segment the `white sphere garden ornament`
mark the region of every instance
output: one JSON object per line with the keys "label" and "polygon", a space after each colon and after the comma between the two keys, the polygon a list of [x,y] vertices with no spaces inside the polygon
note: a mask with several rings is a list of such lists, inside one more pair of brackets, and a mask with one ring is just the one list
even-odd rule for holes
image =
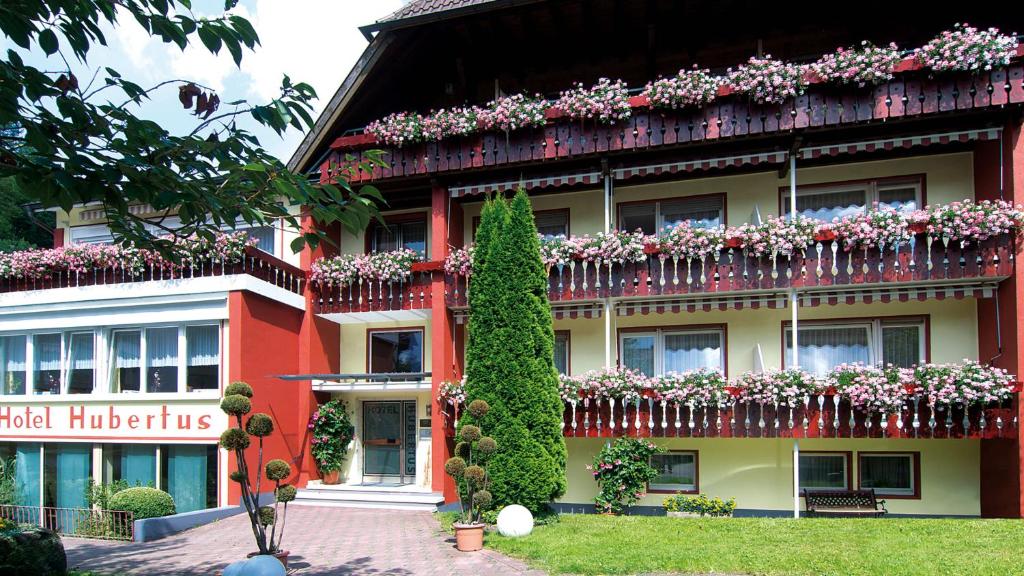
{"label": "white sphere garden ornament", "polygon": [[228,565],[222,572],[222,576],[242,576],[242,571],[247,561],[241,560]]}
{"label": "white sphere garden ornament", "polygon": [[520,537],[525,536],[531,533],[534,525],[534,520],[530,511],[522,505],[510,505],[503,508],[498,515],[497,520],[497,526],[500,534],[507,537]]}
{"label": "white sphere garden ornament", "polygon": [[287,572],[282,563],[276,557],[269,555],[257,555],[247,561],[238,576],[286,576]]}

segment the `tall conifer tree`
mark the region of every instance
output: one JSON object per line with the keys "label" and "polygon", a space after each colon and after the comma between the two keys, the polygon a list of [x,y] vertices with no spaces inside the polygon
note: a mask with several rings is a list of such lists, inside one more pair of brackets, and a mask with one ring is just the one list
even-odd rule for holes
{"label": "tall conifer tree", "polygon": [[[535,512],[565,492],[566,447],[561,429],[563,406],[558,390],[558,378],[553,361],[553,332],[550,308],[547,298],[547,275],[540,259],[539,242],[530,201],[521,189],[510,204],[500,197],[486,204],[481,215],[470,295],[470,322],[467,352],[467,396],[469,400],[485,399],[492,409],[478,424],[497,441],[499,449],[490,462],[491,490],[496,505],[521,504]],[[462,423],[470,423],[473,418],[467,414]]]}

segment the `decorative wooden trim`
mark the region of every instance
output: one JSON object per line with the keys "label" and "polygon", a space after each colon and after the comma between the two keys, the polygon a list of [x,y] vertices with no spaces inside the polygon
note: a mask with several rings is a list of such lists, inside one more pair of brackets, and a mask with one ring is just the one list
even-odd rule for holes
{"label": "decorative wooden trim", "polygon": [[913,494],[894,494],[882,492],[875,488],[876,495],[888,499],[921,500],[921,486],[922,480],[921,476],[920,451],[857,451],[857,485],[859,489],[865,489],[861,486],[862,456],[868,455],[909,456],[912,458],[913,480]]}
{"label": "decorative wooden trim", "polygon": [[699,450],[695,449],[672,449],[663,454],[688,454],[692,453],[694,456],[694,488],[691,490],[658,490],[650,488],[650,483],[647,483],[647,493],[652,494],[679,494],[696,495],[700,493],[700,465]]}

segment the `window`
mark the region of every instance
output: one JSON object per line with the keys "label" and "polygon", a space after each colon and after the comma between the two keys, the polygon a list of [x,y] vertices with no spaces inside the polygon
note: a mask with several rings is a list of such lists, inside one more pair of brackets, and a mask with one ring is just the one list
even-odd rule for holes
{"label": "window", "polygon": [[38,334],[33,337],[34,377],[34,394],[59,394],[61,390],[61,334]]}
{"label": "window", "polygon": [[679,199],[624,204],[620,206],[618,228],[630,232],[640,229],[646,234],[656,234],[683,221],[690,221],[694,226],[705,227],[717,226],[723,223],[723,199],[721,195],[710,195]]}
{"label": "window", "polygon": [[217,506],[218,483],[217,478],[218,474],[217,447],[212,445],[162,445],[160,450],[161,458],[161,480],[160,487],[172,495],[177,513],[194,511]]}
{"label": "window", "polygon": [[369,337],[369,373],[418,373],[423,371],[423,351],[422,346],[423,332],[420,328],[415,330],[371,331]]}
{"label": "window", "polygon": [[219,331],[218,326],[213,325],[205,326],[190,326],[186,328],[187,351],[187,364],[186,381],[188,391],[219,388],[219,366],[220,354]]}
{"label": "window", "polygon": [[[860,362],[868,365],[881,364],[892,364],[902,367],[910,367],[925,361],[924,323],[920,320],[877,319],[855,322],[831,324],[815,323],[799,325],[799,363],[802,368],[817,375],[824,375],[838,364]],[[792,327],[786,326],[786,364],[792,366]]]}
{"label": "window", "polygon": [[156,446],[140,444],[109,444],[103,446],[103,481],[107,483],[122,480],[133,486],[145,486],[156,487]]}
{"label": "window", "polygon": [[371,227],[368,233],[371,239],[370,250],[374,252],[385,252],[405,248],[413,250],[422,256],[426,256],[427,225],[425,220],[421,218],[414,220],[399,222],[388,222],[386,226],[378,224]]}
{"label": "window", "polygon": [[[804,216],[825,221],[861,213],[876,204],[881,208],[885,207],[904,212],[911,212],[922,206],[921,197],[922,179],[918,177],[901,177],[888,179],[868,180],[844,184],[805,186],[797,188],[796,208],[798,213]],[[782,213],[788,216],[790,208],[788,188],[782,192]]]}
{"label": "window", "polygon": [[849,454],[841,453],[810,453],[802,452],[799,456],[799,477],[800,489],[848,489]]}
{"label": "window", "polygon": [[135,330],[133,331],[115,331],[113,335],[111,390],[115,392],[141,392],[141,331]]}
{"label": "window", "polygon": [[176,392],[178,388],[178,327],[169,327],[167,328],[150,328],[146,330],[147,385],[146,392]]}
{"label": "window", "polygon": [[241,229],[248,234],[249,239],[255,239],[257,243],[255,248],[272,255],[276,254],[276,231],[275,227],[271,225]]}
{"label": "window", "polygon": [[562,236],[568,237],[569,233],[569,214],[568,210],[547,210],[534,212],[535,221],[538,233],[547,238]]}
{"label": "window", "polygon": [[859,459],[858,467],[860,489],[874,489],[876,494],[890,496],[916,496],[919,492],[917,484],[919,473],[919,453],[858,453]]}
{"label": "window", "polygon": [[569,375],[570,333],[567,331],[556,331],[554,335],[554,365],[559,374]]}
{"label": "window", "polygon": [[657,476],[649,484],[648,489],[653,492],[697,492],[697,452],[670,452],[651,456],[651,465],[657,472]]}
{"label": "window", "polygon": [[25,394],[26,390],[27,361],[26,357],[27,339],[25,335],[0,337],[0,395],[20,395]]}
{"label": "window", "polygon": [[94,335],[90,332],[74,333],[69,335],[67,354],[68,385],[67,394],[87,394],[92,392],[94,387]]}
{"label": "window", "polygon": [[683,330],[673,329],[664,329],[647,332],[632,332],[622,333],[620,337],[621,363],[624,367],[639,371],[649,376],[673,372],[681,372],[703,368],[711,368],[724,372],[724,331],[720,329]]}

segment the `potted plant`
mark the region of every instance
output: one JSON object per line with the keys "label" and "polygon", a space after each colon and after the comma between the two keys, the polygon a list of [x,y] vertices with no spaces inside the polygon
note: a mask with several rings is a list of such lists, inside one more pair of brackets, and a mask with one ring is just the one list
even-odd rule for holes
{"label": "potted plant", "polygon": [[595,499],[595,505],[599,513],[608,514],[621,514],[638,500],[646,495],[645,491],[648,484],[657,477],[657,471],[649,464],[651,455],[664,451],[656,445],[646,440],[624,437],[605,445],[595,458],[593,465],[586,466],[598,483],[599,492]]}
{"label": "potted plant", "polygon": [[[262,413],[253,414],[243,423],[243,416],[251,411],[252,388],[244,382],[233,382],[227,387],[220,406],[225,413],[234,418],[235,426],[228,428],[220,437],[220,446],[235,454],[237,470],[231,473],[230,478],[241,486],[241,501],[249,518],[258,550],[249,554],[248,558],[259,555],[274,555],[287,569],[287,559],[289,552],[281,549],[288,502],[293,501],[296,495],[295,487],[281,482],[292,474],[291,466],[283,460],[275,459],[263,464],[263,439],[273,433],[274,425],[270,416]],[[256,471],[262,470],[268,481],[273,483],[274,505],[261,506],[259,500],[262,478],[258,471],[255,475],[255,484],[252,479],[246,453],[251,444],[251,437],[257,440],[258,451]]]}
{"label": "potted plant", "polygon": [[663,500],[663,504],[669,517],[731,517],[736,506],[734,497],[726,501],[717,497],[710,499],[704,494],[692,497],[678,493]]}
{"label": "potted plant", "polygon": [[[456,454],[445,463],[445,471],[456,481],[461,511],[461,519],[453,524],[456,536],[456,548],[461,551],[479,551],[483,545],[483,533],[485,525],[481,520],[481,512],[491,504],[492,496],[488,490],[489,480],[486,468],[487,459],[497,450],[497,444],[494,439],[483,435],[479,427],[467,424],[461,427],[455,449]],[[477,399],[470,403],[467,409],[474,420],[479,421],[489,410],[489,406],[485,401]]]}
{"label": "potted plant", "polygon": [[317,465],[324,484],[338,484],[340,480],[340,472],[353,438],[355,429],[350,419],[345,400],[336,399],[326,403],[313,413],[308,427],[313,432],[310,442],[312,455]]}

